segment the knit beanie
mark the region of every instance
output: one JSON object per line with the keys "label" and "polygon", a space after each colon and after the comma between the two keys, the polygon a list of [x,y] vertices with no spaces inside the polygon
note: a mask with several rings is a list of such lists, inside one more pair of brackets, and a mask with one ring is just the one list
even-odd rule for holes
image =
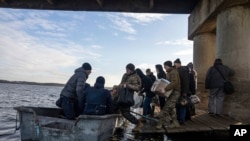
{"label": "knit beanie", "polygon": [[128,63],[130,64],[127,64],[126,68],[132,71],[136,70],[135,69],[135,67],[132,63]]}
{"label": "knit beanie", "polygon": [[179,58],[177,58],[174,62],[174,63],[178,63],[181,64],[181,62]]}
{"label": "knit beanie", "polygon": [[83,63],[82,68],[85,70],[92,70],[91,65],[88,63]]}
{"label": "knit beanie", "polygon": [[163,65],[170,67],[172,67],[172,62],[171,61],[167,61],[163,63],[165,64]]}

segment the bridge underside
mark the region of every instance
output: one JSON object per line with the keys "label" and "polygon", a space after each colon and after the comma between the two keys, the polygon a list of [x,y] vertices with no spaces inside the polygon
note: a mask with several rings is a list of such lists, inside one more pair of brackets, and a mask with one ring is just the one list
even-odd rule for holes
{"label": "bridge underside", "polygon": [[186,14],[190,13],[198,2],[200,0],[0,0],[0,7],[5,8],[31,9],[44,10],[59,10],[82,11],[99,11],[120,12],[125,12],[148,13],[167,13]]}

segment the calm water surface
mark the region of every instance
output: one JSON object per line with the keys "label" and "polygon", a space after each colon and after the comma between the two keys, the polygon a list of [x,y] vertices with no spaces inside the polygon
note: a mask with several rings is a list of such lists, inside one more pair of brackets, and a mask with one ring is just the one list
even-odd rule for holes
{"label": "calm water surface", "polygon": [[[63,87],[55,86],[28,85],[20,84],[10,84],[0,83],[0,141],[20,141],[20,131],[18,131],[14,134],[8,135],[3,134],[9,133],[13,133],[15,129],[16,123],[16,118],[17,112],[12,107],[22,106],[45,107],[56,107],[55,104],[56,99],[59,97],[60,92]],[[201,141],[199,140],[206,141],[215,141],[217,140],[224,141],[227,139],[223,138],[215,138],[215,137],[202,134],[177,134],[170,137],[163,134],[149,134],[139,135],[131,133],[132,127],[128,127],[122,134],[117,135],[110,139],[114,141]]]}

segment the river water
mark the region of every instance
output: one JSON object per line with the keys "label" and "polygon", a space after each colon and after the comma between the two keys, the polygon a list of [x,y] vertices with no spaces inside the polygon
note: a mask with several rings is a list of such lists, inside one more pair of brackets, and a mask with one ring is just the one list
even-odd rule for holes
{"label": "river water", "polygon": [[[56,107],[55,102],[59,95],[63,87],[57,86],[48,86],[36,85],[14,84],[0,83],[0,141],[21,141],[20,136],[20,131],[18,130],[14,133],[15,129],[16,125],[16,118],[17,112],[12,107],[22,106],[45,107]],[[119,135],[112,138],[109,140],[118,141],[187,141],[185,140],[196,141],[202,140],[205,141],[212,141],[216,140],[225,141],[225,139],[221,137],[217,138],[202,134],[186,134],[176,135],[172,137],[168,137],[164,134],[135,134],[131,133],[131,127],[127,127],[129,128],[123,132]],[[9,134],[13,133],[15,134]]]}

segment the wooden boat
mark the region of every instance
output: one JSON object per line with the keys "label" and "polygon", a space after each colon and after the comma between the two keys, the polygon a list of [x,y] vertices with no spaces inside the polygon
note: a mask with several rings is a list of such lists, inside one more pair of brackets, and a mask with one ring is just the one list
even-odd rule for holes
{"label": "wooden boat", "polygon": [[60,117],[61,109],[57,108],[52,108],[30,107],[15,107],[14,109],[18,111],[19,115],[20,125],[21,139],[22,141],[26,140],[51,141],[105,141],[111,136],[116,125],[116,121],[120,115],[118,114],[105,115],[101,116],[89,115],[81,115],[75,120],[68,120]]}

